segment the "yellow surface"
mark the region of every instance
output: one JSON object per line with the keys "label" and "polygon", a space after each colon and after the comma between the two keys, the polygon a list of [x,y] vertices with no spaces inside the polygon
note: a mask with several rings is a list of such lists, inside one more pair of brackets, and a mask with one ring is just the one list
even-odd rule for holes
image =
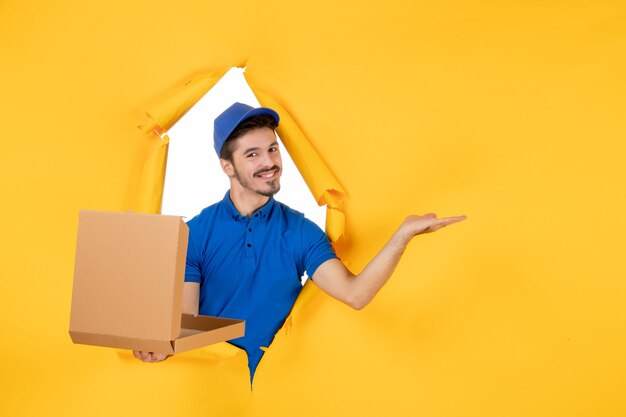
{"label": "yellow surface", "polygon": [[[306,6],[290,1],[249,2],[90,2],[7,0],[0,3],[0,84],[2,231],[0,254],[0,311],[3,333],[0,343],[0,416],[214,415],[275,416],[616,416],[625,415],[626,335],[625,187],[626,125],[626,6],[617,1],[575,2],[319,2]],[[136,203],[145,161],[164,142],[137,129],[147,108],[177,84],[213,69],[247,64],[247,80],[284,105],[350,197],[345,203],[346,231],[338,253],[358,273],[407,213],[468,214],[468,221],[412,242],[392,280],[366,310],[355,312],[307,287],[309,301],[296,312],[289,334],[281,331],[258,368],[253,393],[248,389],[245,356],[231,352],[182,355],[160,364],[143,364],[116,350],[73,345],[67,336],[78,209],[127,210]]]}

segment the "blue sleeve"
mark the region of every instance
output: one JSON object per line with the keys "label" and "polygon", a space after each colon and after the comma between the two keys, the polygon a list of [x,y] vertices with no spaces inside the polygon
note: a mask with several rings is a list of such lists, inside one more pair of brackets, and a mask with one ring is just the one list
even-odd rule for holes
{"label": "blue sleeve", "polygon": [[190,229],[188,241],[186,261],[185,278],[185,282],[194,282],[201,283],[201,261],[194,241],[193,236],[194,235]]}
{"label": "blue sleeve", "polygon": [[328,260],[337,258],[324,231],[321,228],[311,221],[305,218],[303,223],[302,232],[302,246],[304,253],[304,262],[305,270],[311,279],[318,267]]}

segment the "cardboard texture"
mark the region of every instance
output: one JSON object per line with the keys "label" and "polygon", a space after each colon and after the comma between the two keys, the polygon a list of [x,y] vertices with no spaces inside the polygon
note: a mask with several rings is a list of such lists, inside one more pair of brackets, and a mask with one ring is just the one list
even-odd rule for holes
{"label": "cardboard texture", "polygon": [[80,211],[70,323],[70,335],[74,343],[175,354],[211,344],[243,336],[245,323],[241,320],[204,316],[182,315],[182,296],[188,234],[187,226],[180,217],[151,214],[119,213],[84,210]]}

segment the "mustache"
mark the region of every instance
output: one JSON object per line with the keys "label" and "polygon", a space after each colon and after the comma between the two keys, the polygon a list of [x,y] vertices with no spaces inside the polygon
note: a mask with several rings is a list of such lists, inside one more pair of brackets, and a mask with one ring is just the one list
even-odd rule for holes
{"label": "mustache", "polygon": [[252,175],[256,176],[266,172],[273,171],[280,172],[280,168],[278,165],[274,165],[274,166],[268,168],[264,168],[259,170],[253,173],[255,174]]}

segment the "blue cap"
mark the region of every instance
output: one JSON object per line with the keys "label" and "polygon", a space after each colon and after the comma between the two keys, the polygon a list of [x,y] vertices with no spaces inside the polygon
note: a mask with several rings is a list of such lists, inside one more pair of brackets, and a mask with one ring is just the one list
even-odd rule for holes
{"label": "blue cap", "polygon": [[263,107],[255,108],[248,105],[236,102],[217,117],[214,122],[214,147],[216,152],[219,157],[222,148],[227,139],[236,127],[243,121],[252,117],[262,115],[268,115],[273,117],[276,121],[278,123],[280,119],[278,113],[271,109]]}

